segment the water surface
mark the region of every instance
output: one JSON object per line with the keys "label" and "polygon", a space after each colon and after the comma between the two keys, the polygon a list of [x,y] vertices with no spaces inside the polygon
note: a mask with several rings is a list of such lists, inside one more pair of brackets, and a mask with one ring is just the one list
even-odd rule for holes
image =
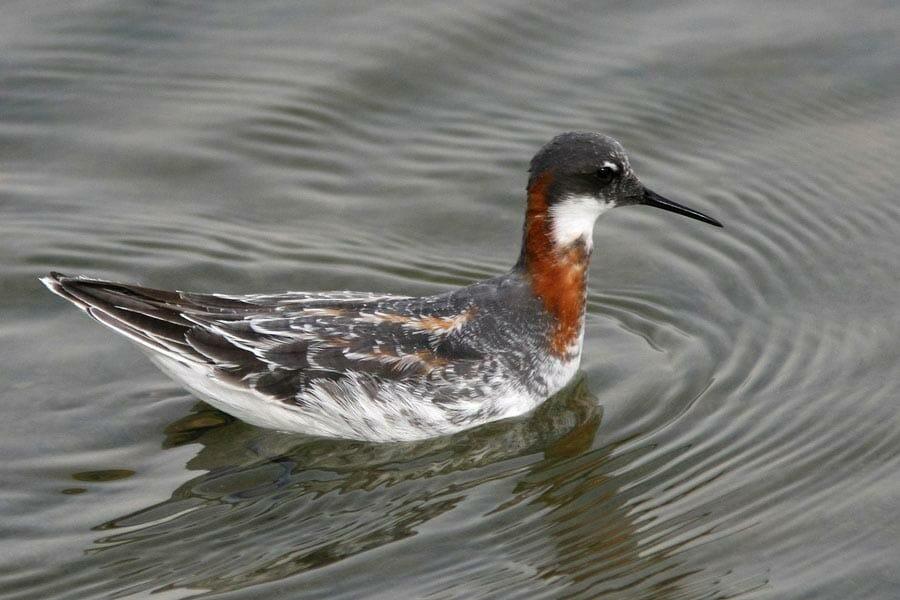
{"label": "water surface", "polygon": [[[480,3],[345,3],[32,0],[5,3],[0,14],[0,355],[4,369],[0,426],[0,596],[18,599],[250,597],[331,598],[896,598],[900,593],[900,344],[900,76],[900,9],[892,3],[736,2]],[[630,208],[606,214],[597,226],[582,374],[568,389],[528,417],[416,444],[379,445],[293,436],[247,426],[199,402],[155,370],[139,351],[46,292],[35,278],[51,269],[192,291],[257,292],[291,289],[358,289],[410,294],[434,293],[504,271],[518,255],[526,164],[541,143],[568,129],[596,129],[621,139],[648,186],[726,222],[725,231],[652,209]]]}

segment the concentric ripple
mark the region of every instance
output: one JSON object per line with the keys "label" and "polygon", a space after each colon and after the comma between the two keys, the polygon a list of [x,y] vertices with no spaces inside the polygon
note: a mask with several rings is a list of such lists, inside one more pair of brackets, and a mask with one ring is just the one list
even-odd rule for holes
{"label": "concentric ripple", "polygon": [[[899,588],[896,509],[900,504],[900,375],[900,243],[900,84],[896,32],[900,11],[887,3],[568,3],[451,3],[117,2],[12,2],[0,20],[0,332],[8,376],[3,393],[0,590],[9,598],[241,597],[342,598],[895,598]],[[46,294],[35,278],[50,268],[195,291],[243,292],[294,289],[361,289],[412,294],[433,293],[502,272],[518,255],[527,161],[544,140],[569,129],[598,129],[621,139],[648,187],[723,220],[724,231],[644,207],[612,211],[597,224],[582,375],[531,416],[417,444],[381,445],[311,439],[255,429],[198,403],[155,371],[141,354]]]}

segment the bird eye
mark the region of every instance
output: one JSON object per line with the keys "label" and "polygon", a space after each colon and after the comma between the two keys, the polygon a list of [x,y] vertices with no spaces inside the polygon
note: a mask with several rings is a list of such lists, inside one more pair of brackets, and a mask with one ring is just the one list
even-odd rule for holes
{"label": "bird eye", "polygon": [[610,183],[616,174],[617,170],[610,166],[605,166],[596,171],[595,176],[598,181],[603,184]]}

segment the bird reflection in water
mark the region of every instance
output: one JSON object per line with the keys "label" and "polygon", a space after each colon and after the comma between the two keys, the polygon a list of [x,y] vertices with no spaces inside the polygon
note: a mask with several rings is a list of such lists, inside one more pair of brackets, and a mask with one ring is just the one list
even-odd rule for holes
{"label": "bird reflection in water", "polygon": [[[632,506],[642,473],[626,469],[642,452],[619,453],[617,444],[603,444],[598,432],[603,412],[582,377],[526,418],[493,423],[452,436],[411,443],[383,444],[299,437],[251,427],[201,404],[196,412],[166,427],[165,448],[197,443],[203,446],[186,467],[206,472],[178,487],[168,500],[97,526],[105,534],[86,552],[120,583],[132,581],[131,591],[164,590],[226,591],[274,581],[302,592],[326,592],[344,580],[350,589],[376,572],[385,590],[411,585],[418,594],[464,594],[484,585],[510,593],[562,589],[575,595],[634,598],[652,590],[655,598],[681,598],[687,588],[726,597],[719,578],[701,574],[677,561],[678,544],[657,552],[643,552],[641,538],[659,533],[639,524],[641,513]],[[468,565],[465,581],[424,570],[428,553],[450,553],[450,560]],[[468,527],[466,535],[454,534],[454,547],[447,545],[447,535],[430,529],[437,521]],[[453,512],[476,510],[475,516],[455,518]],[[377,557],[367,559],[367,551],[382,548]],[[332,572],[326,578],[320,572],[330,564]],[[339,562],[352,557],[352,566],[343,567]]]}

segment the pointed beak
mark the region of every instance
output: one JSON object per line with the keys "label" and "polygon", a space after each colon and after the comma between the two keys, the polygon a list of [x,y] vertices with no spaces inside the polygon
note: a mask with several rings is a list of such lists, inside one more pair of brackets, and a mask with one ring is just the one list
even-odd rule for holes
{"label": "pointed beak", "polygon": [[717,220],[698,211],[686,207],[668,199],[644,187],[643,195],[639,204],[656,207],[665,210],[686,216],[719,227],[723,227],[722,223]]}

